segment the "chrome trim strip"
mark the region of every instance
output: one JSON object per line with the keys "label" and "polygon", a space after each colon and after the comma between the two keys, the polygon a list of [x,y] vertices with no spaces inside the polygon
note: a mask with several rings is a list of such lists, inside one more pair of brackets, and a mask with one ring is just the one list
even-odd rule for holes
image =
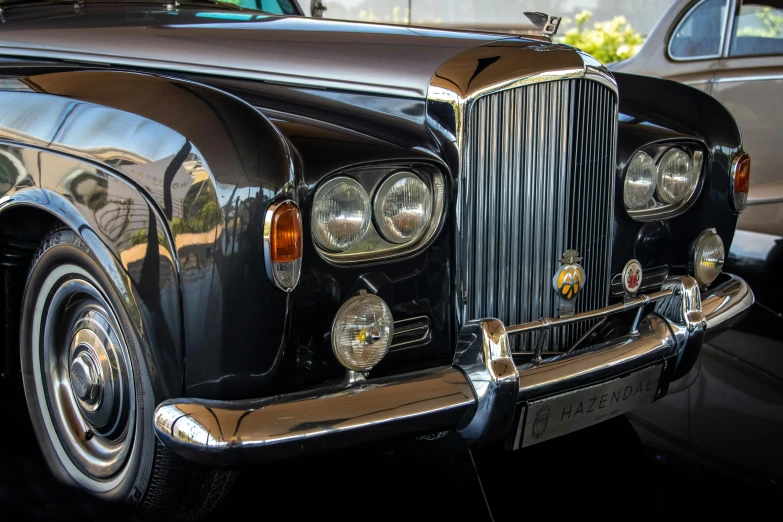
{"label": "chrome trim strip", "polygon": [[569,316],[553,318],[543,318],[539,320],[523,324],[506,327],[506,332],[510,335],[524,333],[539,330],[546,330],[556,327],[593,319],[599,319],[609,315],[638,308],[649,303],[661,300],[672,296],[674,291],[670,288],[649,294],[643,294],[633,298],[628,299],[622,302],[595,310],[580,313]]}
{"label": "chrome trim strip", "polygon": [[460,369],[445,367],[386,378],[363,381],[263,399],[239,401],[213,401],[197,399],[178,399],[165,401],[156,408],[154,419],[156,434],[164,444],[183,457],[209,467],[235,467],[250,462],[297,456],[322,450],[327,447],[336,447],[405,434],[425,434],[454,429],[464,425],[473,414],[475,399],[470,383]]}
{"label": "chrome trim strip", "polygon": [[758,81],[783,80],[783,75],[779,74],[773,74],[769,75],[757,75],[751,76],[731,77],[727,77],[717,78],[712,80],[713,83],[726,83],[743,82]]}
{"label": "chrome trim strip", "polygon": [[[431,323],[429,317],[425,316],[418,316],[395,321],[394,324],[392,342],[389,348],[389,352],[405,350],[414,347],[414,345],[422,344],[430,340],[430,335]],[[404,337],[402,342],[397,340]],[[408,336],[414,336],[409,340]]]}
{"label": "chrome trim strip", "polygon": [[708,0],[700,0],[697,4],[693,5],[679,20],[674,30],[670,34],[668,43],[666,49],[666,54],[669,59],[676,62],[684,62],[713,59],[719,59],[722,55],[723,50],[726,37],[726,32],[729,15],[732,12],[729,4],[733,4],[733,0],[724,0],[727,7],[721,27],[722,34],[718,53],[714,55],[707,55],[695,57],[676,57],[671,53],[671,48],[674,37],[677,33],[681,26],[692,13]]}

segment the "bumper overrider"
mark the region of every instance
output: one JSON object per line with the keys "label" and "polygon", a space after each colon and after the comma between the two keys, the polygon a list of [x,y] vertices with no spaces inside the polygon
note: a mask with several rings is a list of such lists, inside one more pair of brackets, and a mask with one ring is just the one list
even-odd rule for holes
{"label": "bumper overrider", "polygon": [[[669,278],[660,291],[627,299],[619,304],[563,318],[552,318],[510,327],[493,318],[470,321],[460,330],[453,365],[390,377],[360,381],[267,398],[236,401],[217,401],[185,398],[163,401],[154,412],[157,437],[176,453],[193,462],[212,467],[234,467],[251,462],[291,457],[393,436],[411,436],[458,430],[471,445],[502,441],[509,450],[527,446],[615,417],[665,395],[669,383],[689,369],[705,341],[739,322],[752,305],[755,297],[745,281],[735,276],[726,276],[724,282],[702,293],[693,277]],[[629,332],[615,339],[536,362],[516,364],[509,349],[508,336],[611,315],[632,309],[640,310]],[[642,318],[642,310],[652,310]]]}

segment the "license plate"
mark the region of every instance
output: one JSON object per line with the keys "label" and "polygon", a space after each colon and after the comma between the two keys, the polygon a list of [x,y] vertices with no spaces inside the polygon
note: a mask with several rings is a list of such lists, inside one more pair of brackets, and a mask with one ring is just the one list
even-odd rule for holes
{"label": "license plate", "polygon": [[627,376],[604,383],[531,402],[522,411],[514,440],[513,449],[530,446],[592,425],[626,413],[638,407],[652,402],[656,395],[663,366],[660,364]]}

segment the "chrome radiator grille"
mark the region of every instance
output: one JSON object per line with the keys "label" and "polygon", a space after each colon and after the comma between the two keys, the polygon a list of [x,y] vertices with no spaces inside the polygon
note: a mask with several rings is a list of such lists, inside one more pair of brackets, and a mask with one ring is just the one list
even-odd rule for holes
{"label": "chrome radiator grille", "polygon": [[[576,312],[606,306],[610,292],[610,266],[614,196],[614,173],[617,112],[616,94],[603,84],[588,80],[576,79],[533,84],[484,96],[475,101],[467,117],[463,142],[460,200],[457,217],[460,236],[458,268],[465,320],[493,316],[510,325],[557,315],[558,302],[551,281],[562,255],[568,249],[579,249],[586,275],[584,289],[576,299]],[[544,349],[554,351],[567,349],[590,325],[581,324],[562,328],[554,332]],[[532,338],[513,335],[513,351],[532,350]]]}

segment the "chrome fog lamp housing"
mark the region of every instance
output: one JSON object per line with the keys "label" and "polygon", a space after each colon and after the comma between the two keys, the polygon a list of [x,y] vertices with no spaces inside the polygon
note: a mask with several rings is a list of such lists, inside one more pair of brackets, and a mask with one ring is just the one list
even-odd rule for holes
{"label": "chrome fog lamp housing", "polygon": [[378,364],[385,356],[391,343],[393,331],[393,320],[391,310],[384,300],[377,296],[363,291],[358,295],[352,297],[341,306],[335,317],[331,332],[331,341],[334,354],[340,364],[349,370],[359,372],[367,372]]}
{"label": "chrome fog lamp housing", "polygon": [[418,176],[411,172],[403,171],[392,174],[384,180],[375,194],[374,213],[376,227],[383,238],[392,243],[399,244],[412,242],[420,238],[429,225],[432,215],[432,194],[427,184]]}
{"label": "chrome fog lamp housing", "polygon": [[699,178],[699,174],[696,170],[689,154],[678,148],[671,148],[663,156],[658,165],[657,193],[660,200],[667,204],[674,204],[687,200],[695,192]]}
{"label": "chrome fog lamp housing", "polygon": [[329,180],[316,191],[314,198],[311,219],[311,227],[313,236],[316,243],[327,251],[336,252],[343,252],[360,242],[364,237],[370,225],[371,217],[370,198],[362,185],[352,178],[341,176]]}
{"label": "chrome fog lamp housing", "polygon": [[718,276],[721,272],[725,261],[725,251],[723,241],[714,228],[702,231],[693,243],[693,255],[692,259],[693,267],[693,274],[698,283],[703,287],[710,285]]}
{"label": "chrome fog lamp housing", "polygon": [[633,156],[629,162],[626,171],[623,192],[623,197],[626,208],[631,209],[640,209],[648,207],[652,201],[656,189],[657,179],[657,173],[655,164],[652,158],[646,153],[642,151],[638,151]]}

